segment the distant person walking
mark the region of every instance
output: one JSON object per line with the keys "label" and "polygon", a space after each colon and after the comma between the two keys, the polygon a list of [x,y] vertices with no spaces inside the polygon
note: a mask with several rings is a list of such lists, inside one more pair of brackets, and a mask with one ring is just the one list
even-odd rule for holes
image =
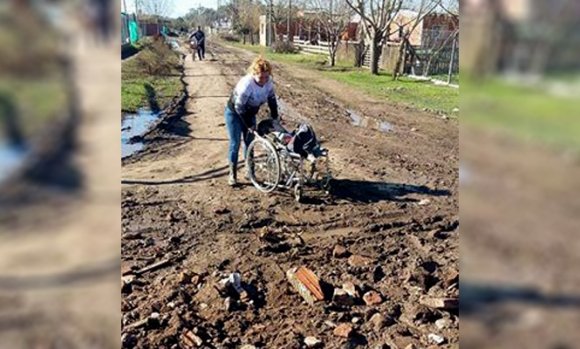
{"label": "distant person walking", "polygon": [[201,30],[201,26],[198,26],[197,31],[193,33],[190,37],[190,40],[192,37],[196,39],[197,45],[196,51],[197,49],[198,58],[201,60],[205,59],[205,33]]}

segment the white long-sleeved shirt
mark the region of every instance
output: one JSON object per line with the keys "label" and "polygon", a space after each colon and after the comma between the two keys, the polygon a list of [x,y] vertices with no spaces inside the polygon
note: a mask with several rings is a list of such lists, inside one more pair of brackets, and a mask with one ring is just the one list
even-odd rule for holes
{"label": "white long-sleeved shirt", "polygon": [[251,74],[248,74],[239,81],[233,91],[229,101],[228,106],[247,121],[258,113],[260,106],[267,102],[270,109],[272,118],[277,119],[278,117],[278,113],[276,97],[274,88],[273,79],[270,77],[268,81],[262,86],[258,85],[254,78]]}

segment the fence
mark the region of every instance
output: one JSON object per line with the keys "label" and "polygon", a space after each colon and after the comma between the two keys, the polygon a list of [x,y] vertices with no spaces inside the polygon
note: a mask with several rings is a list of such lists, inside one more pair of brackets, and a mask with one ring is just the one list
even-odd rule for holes
{"label": "fence", "polygon": [[413,47],[411,51],[414,53],[414,60],[409,68],[412,74],[419,75],[431,75],[448,74],[450,70],[453,75],[459,72],[459,42],[458,37],[455,33],[449,32],[443,32],[438,36],[425,41],[425,43],[418,47]]}
{"label": "fence", "polygon": [[[401,72],[417,75],[431,75],[448,74],[450,69],[452,74],[458,73],[459,69],[459,58],[458,37],[455,32],[449,31],[428,31],[423,34],[421,45],[412,46],[406,50],[405,55],[404,64],[401,68]],[[382,49],[379,59],[379,67],[388,71],[393,71],[400,56],[400,43],[388,42]],[[370,67],[370,50],[368,47],[363,58],[363,67]],[[427,74],[423,73],[428,69]]]}
{"label": "fence", "polygon": [[[395,67],[400,54],[400,44],[398,43],[388,42],[382,49],[379,58],[378,64],[380,68],[389,71],[394,71]],[[368,68],[370,68],[371,55],[370,48],[368,45],[366,51],[363,57],[362,66]]]}
{"label": "fence", "polygon": [[[307,40],[300,40],[298,36],[294,36],[293,41],[294,45],[299,48],[302,53],[309,54],[329,55],[329,47],[330,43],[326,41],[319,41],[314,44]],[[356,45],[359,43],[352,41],[340,41],[338,49],[347,45]],[[286,35],[282,36],[283,40],[286,40]]]}
{"label": "fence", "polygon": [[[406,53],[406,58],[400,69],[402,73],[409,73],[417,75],[423,75],[426,69],[430,70],[427,75],[431,75],[448,74],[451,67],[452,74],[458,73],[459,69],[459,60],[458,37],[455,32],[447,31],[431,31],[423,35],[424,42],[419,46],[412,46]],[[394,70],[400,55],[400,43],[392,42],[388,42],[382,49],[379,59],[379,67],[390,72]],[[328,55],[328,48],[329,42],[323,41],[318,41],[315,46],[307,40],[301,40],[296,35],[293,40],[294,45],[300,48],[301,52],[307,54],[317,54]],[[353,59],[353,65],[356,63],[359,50],[357,42],[351,41],[340,43],[339,52],[342,46],[352,47],[357,52],[353,55],[348,55],[349,59]],[[370,68],[370,62],[371,58],[370,49],[367,44],[366,50],[362,62],[363,67]],[[285,34],[282,39],[286,40]]]}
{"label": "fence", "polygon": [[[426,30],[423,34],[421,46],[414,48],[416,53],[416,62],[412,65],[411,69],[413,69],[415,74],[426,75],[431,75],[448,74],[451,68],[451,73],[457,73],[459,70],[459,47],[458,33],[455,31],[444,31]],[[425,72],[426,68],[429,71]]]}
{"label": "fence", "polygon": [[[322,41],[318,42],[317,45],[313,45],[307,40],[300,40],[298,36],[293,36],[293,44],[300,49],[301,53],[312,54],[324,54],[328,55],[328,49],[329,43]],[[287,40],[287,36],[282,34],[282,40]]]}

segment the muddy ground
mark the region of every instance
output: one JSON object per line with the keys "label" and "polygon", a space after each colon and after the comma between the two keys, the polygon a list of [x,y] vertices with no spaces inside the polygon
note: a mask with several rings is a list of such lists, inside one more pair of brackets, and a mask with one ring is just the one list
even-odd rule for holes
{"label": "muddy ground", "polygon": [[[227,186],[227,137],[222,113],[230,91],[250,63],[253,55],[213,43],[209,48],[207,62],[186,60],[185,71],[189,98],[184,115],[158,130],[145,151],[123,161],[122,218],[123,323],[122,328],[124,348],[184,348],[181,335],[191,330],[207,348],[238,348],[248,344],[261,348],[303,348],[305,337],[314,336],[323,342],[324,348],[407,348],[411,343],[421,347],[458,347],[459,319],[457,312],[431,309],[420,304],[420,297],[458,297],[458,121],[375,100],[312,72],[276,64],[275,79],[285,125],[291,128],[303,119],[311,123],[330,151],[334,178],[330,194],[307,190],[305,203],[296,203],[291,193],[261,194],[241,177],[242,185],[233,189]],[[344,306],[327,299],[312,306],[305,303],[286,279],[286,270],[304,265],[331,286],[338,287],[351,280],[361,295],[373,289],[382,295],[382,303],[368,306],[359,298],[354,306]],[[237,294],[221,294],[219,281],[238,271],[250,298],[238,301]],[[334,246],[343,245],[350,254],[368,257],[367,263],[333,255]],[[335,326],[350,323],[355,331],[348,339],[334,334]],[[167,260],[165,266],[138,274],[138,269]],[[430,333],[444,337],[445,343],[436,346],[429,338]],[[381,131],[381,121],[393,127],[388,131]],[[353,124],[352,114],[360,116],[358,126]]]}

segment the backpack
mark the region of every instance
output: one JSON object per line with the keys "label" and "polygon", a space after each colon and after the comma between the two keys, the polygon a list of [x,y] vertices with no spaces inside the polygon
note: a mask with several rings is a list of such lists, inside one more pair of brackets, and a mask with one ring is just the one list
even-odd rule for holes
{"label": "backpack", "polygon": [[289,149],[293,152],[298,154],[302,157],[305,158],[310,154],[317,156],[320,146],[316,137],[316,135],[313,129],[309,124],[303,123],[294,131],[294,137],[289,145]]}

